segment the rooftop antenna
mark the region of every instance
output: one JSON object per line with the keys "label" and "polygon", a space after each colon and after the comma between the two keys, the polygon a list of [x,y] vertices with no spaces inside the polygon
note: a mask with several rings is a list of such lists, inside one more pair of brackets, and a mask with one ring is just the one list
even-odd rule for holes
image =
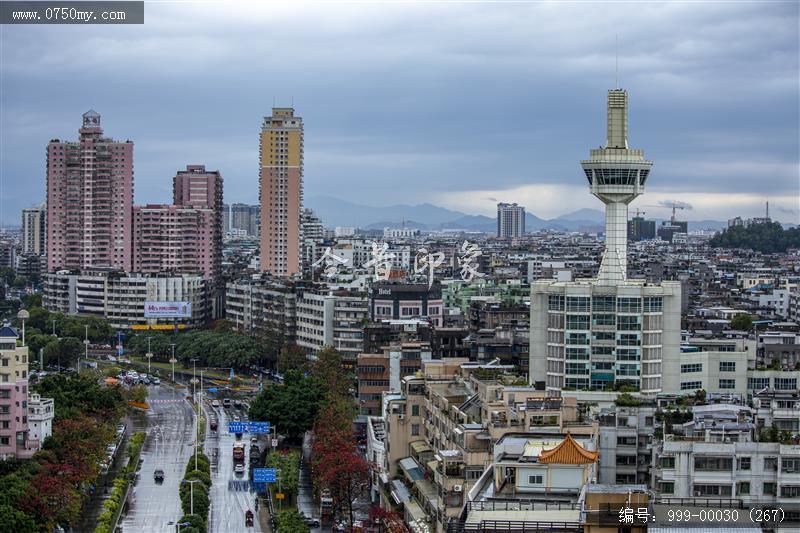
{"label": "rooftop antenna", "polygon": [[277,97],[273,96],[273,108],[277,107],[276,106],[276,98]]}
{"label": "rooftop antenna", "polygon": [[618,75],[618,34],[615,34],[615,88],[619,90]]}
{"label": "rooftop antenna", "polygon": [[291,96],[291,106],[293,109],[294,105],[293,100],[293,96]]}

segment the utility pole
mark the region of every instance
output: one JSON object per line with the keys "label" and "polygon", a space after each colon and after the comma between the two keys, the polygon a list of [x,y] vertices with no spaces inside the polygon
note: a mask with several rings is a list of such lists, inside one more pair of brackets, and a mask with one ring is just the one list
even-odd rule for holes
{"label": "utility pole", "polygon": [[52,335],[55,336],[56,336],[56,329],[55,324],[56,326],[56,321],[54,318],[52,321]]}
{"label": "utility pole", "polygon": [[195,470],[197,470],[197,464],[198,460],[197,456],[199,440],[198,436],[199,432],[199,414],[200,406],[197,401],[196,392],[196,385],[197,381],[196,376],[196,364],[197,358],[192,358],[193,366],[192,391],[192,399],[194,403],[193,408],[195,412],[195,460]]}
{"label": "utility pole", "polygon": [[175,382],[175,370],[174,366],[177,361],[175,358],[175,343],[173,343],[169,346],[171,346],[171,357],[170,362],[172,365],[172,381]]}
{"label": "utility pole", "polygon": [[[84,342],[85,346],[85,360],[89,361],[88,360],[88,348],[89,344],[88,335],[88,324],[86,324],[85,327],[85,338]],[[78,372],[80,369],[80,360],[78,360]]]}
{"label": "utility pole", "polygon": [[153,355],[151,351],[151,337],[149,336],[147,337],[148,343],[148,350],[146,356],[148,360],[148,375],[151,371],[151,360],[153,356]]}

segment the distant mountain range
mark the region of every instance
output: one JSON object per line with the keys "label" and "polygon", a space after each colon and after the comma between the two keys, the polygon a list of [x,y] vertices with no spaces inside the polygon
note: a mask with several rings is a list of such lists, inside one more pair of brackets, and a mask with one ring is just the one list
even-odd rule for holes
{"label": "distant mountain range", "polygon": [[[380,207],[368,206],[328,196],[316,196],[304,199],[304,206],[311,207],[326,227],[349,226],[365,229],[382,229],[386,227],[397,228],[404,224],[408,228],[432,231],[439,230],[458,230],[475,231],[491,233],[496,231],[497,223],[495,218],[479,215],[472,215],[426,203],[415,205],[400,204]],[[547,220],[526,211],[526,230],[556,229],[566,231],[593,231],[602,230],[605,218],[604,211],[584,208]],[[709,220],[689,222],[690,230],[699,229],[721,229],[727,226],[726,222]]]}

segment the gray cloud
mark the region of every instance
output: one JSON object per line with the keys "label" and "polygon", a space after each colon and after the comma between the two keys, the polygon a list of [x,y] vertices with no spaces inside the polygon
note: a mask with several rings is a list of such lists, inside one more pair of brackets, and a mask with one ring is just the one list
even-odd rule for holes
{"label": "gray cloud", "polygon": [[[333,4],[243,6],[220,4],[147,3],[146,24],[140,27],[10,26],[2,27],[2,160],[4,222],[18,222],[17,210],[44,198],[44,148],[50,137],[75,138],[81,113],[90,107],[100,111],[107,135],[136,141],[136,202],[168,202],[171,175],[187,163],[203,163],[224,173],[226,200],[254,202],[257,197],[258,135],[261,120],[276,99],[280,106],[293,101],[306,126],[306,194],[346,197],[361,203],[425,202],[428,197],[492,189],[494,198],[524,185],[585,186],[578,161],[605,140],[605,91],[614,84],[614,33],[619,33],[620,82],[630,93],[630,143],[656,162],[648,187],[670,198],[725,191],[763,197],[798,195],[798,45],[798,4],[777,2],[718,3],[400,4]],[[563,198],[563,212],[572,210],[572,198]]]}

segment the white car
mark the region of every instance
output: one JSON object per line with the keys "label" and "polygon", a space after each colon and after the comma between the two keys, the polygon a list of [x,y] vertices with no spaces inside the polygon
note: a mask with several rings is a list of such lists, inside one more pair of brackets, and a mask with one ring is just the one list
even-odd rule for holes
{"label": "white car", "polygon": [[213,400],[211,404],[213,406],[211,407],[217,408],[221,405],[220,404],[219,400],[215,400],[217,399]]}
{"label": "white car", "polygon": [[234,472],[237,474],[243,474],[245,470],[245,467],[243,463],[237,463],[234,468]]}
{"label": "white car", "polygon": [[233,417],[233,421],[236,422],[240,422],[240,417],[237,415]]}

